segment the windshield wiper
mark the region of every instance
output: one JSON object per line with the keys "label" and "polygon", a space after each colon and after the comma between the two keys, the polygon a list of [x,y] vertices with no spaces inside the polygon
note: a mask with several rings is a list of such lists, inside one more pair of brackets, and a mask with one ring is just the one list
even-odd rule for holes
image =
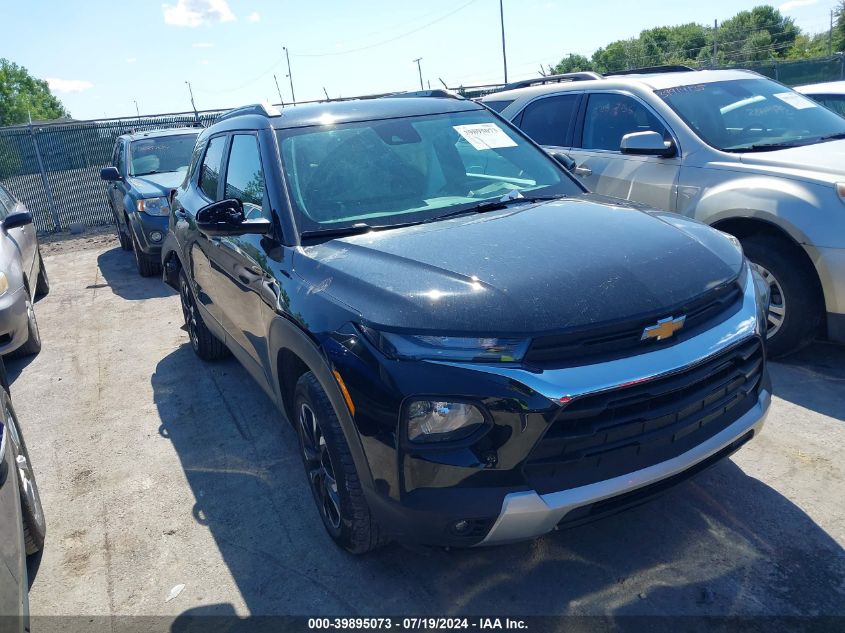
{"label": "windshield wiper", "polygon": [[515,203],[530,203],[554,200],[567,197],[567,194],[553,194],[555,195],[535,196],[526,196],[510,197],[507,195],[497,199],[484,201],[472,206],[459,209],[443,215],[438,216],[428,221],[435,221],[470,213],[482,213],[504,209]]}
{"label": "windshield wiper", "polygon": [[786,142],[778,142],[758,144],[754,144],[746,147],[734,148],[729,151],[742,152],[771,151],[793,148],[812,144],[815,141],[808,139],[802,139],[798,141]]}
{"label": "windshield wiper", "polygon": [[841,139],[845,139],[845,132],[836,133],[819,137],[817,140],[819,142]]}
{"label": "windshield wiper", "polygon": [[302,231],[300,235],[303,238],[327,237],[326,238],[357,235],[384,228],[393,228],[391,227],[372,226],[365,223],[358,223],[354,225],[330,229],[314,230]]}

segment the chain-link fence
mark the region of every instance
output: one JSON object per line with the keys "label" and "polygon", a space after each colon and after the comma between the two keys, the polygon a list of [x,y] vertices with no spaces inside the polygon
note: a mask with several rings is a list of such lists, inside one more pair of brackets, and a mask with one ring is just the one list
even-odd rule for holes
{"label": "chain-link fence", "polygon": [[[711,68],[726,69],[731,68],[752,70],[781,82],[789,86],[794,86],[833,81],[845,80],[845,54],[837,53],[828,57],[800,60],[770,60],[714,67],[701,63],[700,68]],[[500,84],[491,84],[487,85],[461,86],[451,89],[468,98],[478,98],[501,90],[504,86]]]}
{"label": "chain-link fence", "polygon": [[0,181],[32,212],[39,234],[69,229],[70,225],[99,226],[113,223],[114,219],[108,203],[105,183],[100,178],[100,169],[111,164],[111,158],[116,138],[120,135],[134,131],[209,125],[221,111],[203,111],[196,114],[191,112],[128,118],[26,125],[0,128]]}

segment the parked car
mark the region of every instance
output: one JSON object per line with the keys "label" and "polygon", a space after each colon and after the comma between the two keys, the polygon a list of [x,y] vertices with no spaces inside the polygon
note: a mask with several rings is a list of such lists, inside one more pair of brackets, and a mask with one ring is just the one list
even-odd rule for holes
{"label": "parked car", "polygon": [[820,334],[845,343],[845,139],[845,121],[789,88],[749,71],[734,70],[688,71],[601,76],[591,72],[537,80],[545,83],[494,93],[481,100],[518,125],[538,143],[566,154],[577,163],[575,173],[591,191],[630,200],[689,216],[738,237],[748,256],[769,283],[772,297],[768,318],[768,349],[773,356],[796,350]]}
{"label": "parked car", "polygon": [[28,622],[29,618],[27,556],[34,555],[43,548],[46,531],[46,524],[37,485],[25,442],[9,396],[4,367],[0,359],[3,386],[0,390],[0,535],[0,620],[4,625],[3,630],[23,632],[29,630]]}
{"label": "parked car", "polygon": [[179,291],[191,346],[202,359],[217,359],[231,351],[296,426],[306,472],[323,524],[336,543],[353,552],[364,552],[390,539],[434,545],[495,544],[539,536],[555,528],[636,503],[731,453],[760,431],[772,393],[762,348],[768,286],[748,267],[738,241],[690,219],[591,194],[525,135],[472,101],[447,97],[404,97],[321,104],[277,111],[257,106],[231,111],[200,135],[187,178],[177,191],[163,252],[165,280]]}
{"label": "parked car", "polygon": [[841,116],[845,117],[845,81],[835,81],[799,86],[794,88],[796,91],[806,95]]}
{"label": "parked car", "polygon": [[122,249],[133,250],[139,274],[146,277],[161,273],[160,256],[162,243],[167,230],[167,217],[170,211],[169,194],[184,178],[199,130],[189,128],[164,129],[121,135],[116,140],[111,166],[101,170],[101,178],[108,182],[107,193]]}
{"label": "parked car", "polygon": [[0,355],[26,356],[36,354],[41,350],[41,339],[35,312],[35,301],[46,295],[50,289],[48,276],[40,251],[32,215],[7,189],[0,185]]}

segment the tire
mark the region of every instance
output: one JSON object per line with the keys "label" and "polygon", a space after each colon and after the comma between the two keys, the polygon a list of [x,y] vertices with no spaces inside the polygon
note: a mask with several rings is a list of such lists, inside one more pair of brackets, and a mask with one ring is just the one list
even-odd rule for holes
{"label": "tire", "polygon": [[115,220],[115,224],[116,230],[120,244],[122,249],[128,251],[133,250],[133,246],[132,241],[121,229],[117,214],[112,210]]}
{"label": "tire", "polygon": [[367,505],[353,460],[339,421],[327,395],[312,372],[307,372],[298,379],[295,390],[295,422],[306,476],[325,529],[338,546],[354,554],[361,554],[374,550],[388,542],[381,532]]}
{"label": "tire", "polygon": [[823,308],[821,293],[816,274],[797,247],[782,238],[763,235],[754,235],[741,240],[746,256],[769,283],[772,298],[769,316],[769,328],[767,336],[767,350],[770,357],[780,357],[797,351],[811,342],[820,331]]}
{"label": "tire", "polygon": [[202,360],[211,361],[223,358],[229,355],[229,350],[222,341],[212,334],[205,324],[197,308],[195,299],[185,272],[181,270],[179,276],[179,289],[183,315],[193,350]]}
{"label": "tire", "polygon": [[28,337],[25,343],[9,355],[16,358],[31,356],[37,354],[41,351],[42,345],[33,302],[28,289],[24,289],[27,309],[28,329]]}
{"label": "tire", "polygon": [[10,434],[11,442],[16,465],[24,536],[27,555],[32,555],[43,549],[46,532],[46,523],[36,481],[32,468],[27,448],[10,399],[4,390],[0,396],[3,400],[5,423]]}
{"label": "tire", "polygon": [[38,300],[49,294],[50,286],[48,274],[39,249],[38,253],[39,265],[39,272],[36,285],[35,294],[35,299]]}
{"label": "tire", "polygon": [[151,256],[142,252],[136,238],[133,235],[131,239],[132,247],[134,254],[138,271],[142,277],[151,277],[161,274],[161,264],[157,257]]}

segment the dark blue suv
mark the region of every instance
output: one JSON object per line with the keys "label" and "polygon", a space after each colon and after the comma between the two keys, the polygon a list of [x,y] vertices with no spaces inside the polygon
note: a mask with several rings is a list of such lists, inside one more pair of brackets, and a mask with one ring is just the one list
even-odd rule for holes
{"label": "dark blue suv", "polygon": [[114,216],[121,247],[134,252],[139,273],[144,277],[159,274],[161,246],[167,230],[167,217],[170,213],[169,194],[184,179],[199,130],[188,128],[167,130],[157,130],[121,135],[116,140],[111,167],[101,170],[101,178],[108,182],[107,193],[110,207]]}
{"label": "dark blue suv", "polygon": [[558,526],[589,520],[642,501],[727,456],[760,431],[772,396],[763,347],[769,287],[749,266],[736,239],[694,221],[586,192],[562,166],[517,129],[480,104],[445,95],[437,97],[394,97],[272,109],[255,105],[227,113],[199,136],[187,177],[177,190],[162,255],[165,281],[178,289],[192,348],[205,360],[233,353],[295,426],[307,477],[324,527],[339,546],[360,554],[392,538],[427,545],[471,546],[503,543],[542,535]]}

